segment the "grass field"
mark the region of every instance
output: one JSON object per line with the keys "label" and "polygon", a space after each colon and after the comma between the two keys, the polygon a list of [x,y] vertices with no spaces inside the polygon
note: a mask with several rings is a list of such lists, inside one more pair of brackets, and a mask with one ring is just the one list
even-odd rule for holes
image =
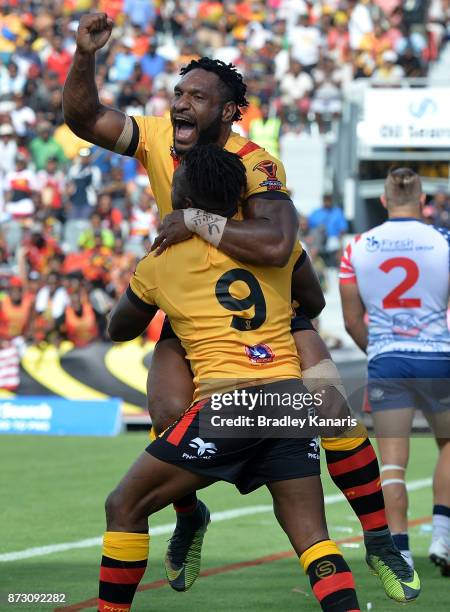
{"label": "grass field", "polygon": [[[86,542],[59,552],[31,551],[29,558],[10,559],[4,554],[63,543],[71,544],[100,536],[104,529],[103,501],[124,471],[146,444],[146,433],[135,433],[111,439],[0,436],[1,497],[0,514],[0,610],[11,610],[17,607],[39,610],[55,609],[55,604],[7,604],[6,593],[66,593],[66,606],[72,609],[93,609],[93,604],[73,606],[96,596],[100,546]],[[152,539],[149,565],[142,584],[152,586],[135,595],[135,611],[206,612],[317,610],[318,606],[309,591],[309,585],[295,557],[281,554],[290,551],[290,545],[271,514],[269,494],[263,489],[243,498],[230,485],[218,484],[201,493],[211,510],[219,514],[212,522],[205,541],[202,568],[208,575],[200,578],[189,593],[180,594],[157,582],[164,578],[163,558],[174,511],[167,509],[155,517],[151,527],[159,527]],[[450,580],[442,578],[426,557],[430,536],[429,521],[411,528],[410,534],[416,565],[422,579],[423,593],[414,606],[415,612],[443,612],[449,609],[448,598]],[[431,512],[431,487],[425,482],[415,482],[431,477],[436,456],[434,444],[430,439],[415,439],[413,445],[408,481],[418,488],[410,493],[410,519],[429,517]],[[363,546],[354,541],[340,545],[355,575],[361,608],[384,612],[399,609],[399,605],[385,598],[377,578],[368,572],[363,559]],[[331,497],[327,507],[327,516],[332,536],[338,540],[353,539],[360,534],[359,525],[346,502],[337,498],[337,491],[324,469],[325,493]],[[242,515],[230,518],[230,509]]]}

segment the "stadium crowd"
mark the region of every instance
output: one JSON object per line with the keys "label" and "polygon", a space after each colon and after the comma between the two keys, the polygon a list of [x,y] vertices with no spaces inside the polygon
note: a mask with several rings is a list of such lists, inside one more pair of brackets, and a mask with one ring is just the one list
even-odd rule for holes
{"label": "stadium crowd", "polygon": [[[105,11],[115,22],[111,43],[97,55],[97,84],[102,102],[130,114],[167,115],[171,94],[181,66],[196,56],[209,55],[237,65],[248,85],[250,105],[237,129],[276,155],[280,155],[280,134],[315,129],[323,133],[333,129],[340,115],[345,88],[355,79],[370,79],[378,86],[396,86],[405,77],[422,77],[450,34],[450,1],[406,2],[399,0],[267,0],[97,0],[0,0],[0,278],[1,286],[0,337],[3,342],[21,334],[29,342],[53,341],[68,337],[79,347],[105,334],[105,316],[127,284],[137,259],[148,250],[159,225],[157,210],[145,171],[134,159],[122,157],[78,139],[63,122],[61,103],[63,86],[75,47],[75,35],[80,15],[89,10]],[[322,255],[327,265],[335,265],[342,235],[347,229],[346,221],[328,198],[323,207],[301,222],[301,236],[316,255]],[[430,218],[449,227],[450,209],[448,194],[439,194],[428,210]]]}

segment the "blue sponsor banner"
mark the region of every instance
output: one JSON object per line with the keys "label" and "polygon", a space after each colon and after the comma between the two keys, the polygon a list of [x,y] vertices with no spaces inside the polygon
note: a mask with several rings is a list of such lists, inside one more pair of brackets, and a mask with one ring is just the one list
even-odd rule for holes
{"label": "blue sponsor banner", "polygon": [[118,434],[122,429],[121,408],[121,400],[117,398],[111,398],[103,400],[72,400],[51,396],[16,396],[16,397],[0,400],[0,434],[33,434],[56,435],[105,436],[113,436]]}

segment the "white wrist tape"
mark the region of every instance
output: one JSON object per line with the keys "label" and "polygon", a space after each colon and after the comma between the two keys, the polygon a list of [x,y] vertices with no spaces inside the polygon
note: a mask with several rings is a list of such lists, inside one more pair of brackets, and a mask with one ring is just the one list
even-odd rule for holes
{"label": "white wrist tape", "polygon": [[225,217],[198,209],[189,208],[183,210],[184,216],[184,221],[186,226],[191,232],[195,233],[208,242],[217,248],[222,238],[226,223],[228,219]]}
{"label": "white wrist tape", "polygon": [[119,154],[123,154],[127,150],[130,145],[132,139],[133,133],[133,126],[131,118],[127,115],[125,119],[125,123],[122,131],[114,147],[114,152]]}
{"label": "white wrist tape", "polygon": [[331,359],[325,359],[307,369],[302,371],[303,383],[308,390],[308,391],[312,393],[326,386],[334,386],[346,401],[347,399],[346,392],[342,384],[342,380],[335,364]]}

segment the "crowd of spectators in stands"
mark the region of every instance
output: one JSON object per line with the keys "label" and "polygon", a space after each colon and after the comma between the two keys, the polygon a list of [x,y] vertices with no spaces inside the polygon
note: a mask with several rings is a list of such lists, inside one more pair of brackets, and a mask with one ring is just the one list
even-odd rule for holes
{"label": "crowd of spectators in stands", "polygon": [[[62,88],[71,63],[78,20],[85,11],[98,10],[107,12],[115,23],[110,43],[97,55],[97,84],[101,101],[131,114],[166,116],[180,67],[196,56],[207,55],[236,64],[248,83],[250,105],[237,129],[279,155],[279,134],[289,131],[302,132],[314,125],[323,133],[332,128],[342,109],[343,91],[355,79],[371,79],[377,86],[398,85],[403,77],[423,76],[449,34],[450,1],[354,0],[89,0],[0,0],[0,291],[10,295],[1,301],[0,336],[6,338],[19,333],[34,342],[70,337],[78,346],[104,334],[105,316],[126,285],[137,258],[147,251],[160,223],[147,176],[136,160],[115,155],[76,138],[64,123],[61,109]],[[307,241],[324,231],[318,216],[301,222]],[[449,200],[444,204],[438,198],[432,211],[441,221]],[[334,214],[338,239],[347,226]],[[333,252],[333,236],[325,236],[326,252]],[[24,312],[30,313],[22,327],[17,324]]]}

